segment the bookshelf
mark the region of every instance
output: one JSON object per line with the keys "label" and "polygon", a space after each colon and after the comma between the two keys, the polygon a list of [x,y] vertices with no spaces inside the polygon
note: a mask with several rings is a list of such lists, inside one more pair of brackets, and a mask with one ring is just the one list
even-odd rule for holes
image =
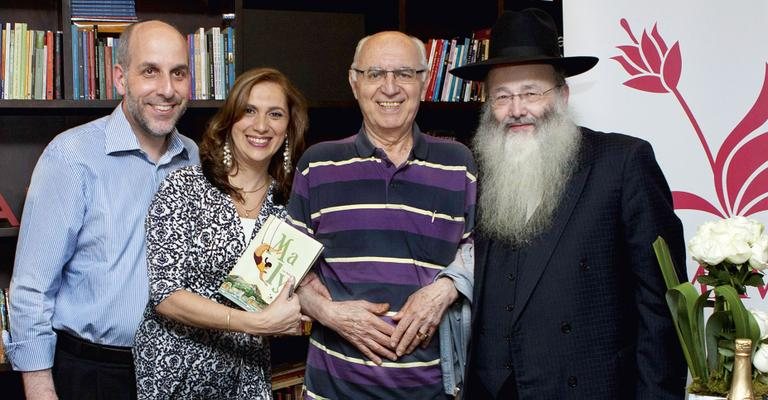
{"label": "bookshelf", "polygon": [[[345,137],[355,133],[363,120],[348,85],[346,71],[352,58],[356,42],[361,36],[383,30],[400,30],[423,40],[471,35],[473,31],[491,26],[502,10],[535,6],[547,9],[560,21],[560,1],[522,0],[479,0],[456,7],[439,0],[382,0],[371,2],[352,0],[165,0],[136,0],[136,14],[140,20],[159,19],[172,23],[183,33],[190,33],[200,27],[221,26],[223,13],[234,13],[236,73],[255,66],[273,66],[285,72],[309,100],[310,129],[307,135],[308,144]],[[25,192],[36,161],[45,146],[57,133],[107,114],[118,104],[118,100],[73,100],[71,49],[70,0],[26,0],[22,2],[0,1],[0,22],[26,22],[31,29],[63,31],[63,86],[65,98],[60,100],[0,100],[0,170],[4,172],[0,184],[0,192],[17,218],[21,217]],[[476,102],[460,103],[436,103],[424,102],[416,119],[422,130],[468,142],[477,123],[480,104]],[[193,100],[178,125],[181,133],[199,140],[208,119],[223,102],[219,100]],[[0,287],[7,287],[10,280],[18,230],[0,222]],[[306,337],[273,339],[273,364],[290,364],[303,360],[307,345]],[[19,375],[0,365],[0,392],[9,394],[8,399],[22,398]]]}

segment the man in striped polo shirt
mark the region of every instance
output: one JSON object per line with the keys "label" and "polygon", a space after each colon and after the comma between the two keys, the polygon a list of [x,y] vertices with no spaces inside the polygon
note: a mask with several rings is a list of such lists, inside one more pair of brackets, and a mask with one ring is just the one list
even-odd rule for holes
{"label": "man in striped polo shirt", "polygon": [[471,247],[476,192],[475,165],[470,151],[459,143],[427,136],[414,123],[428,73],[423,42],[398,32],[381,32],[359,41],[348,78],[363,115],[363,125],[356,135],[337,141],[321,143],[308,149],[300,160],[289,205],[291,221],[322,242],[326,250],[298,292],[303,312],[317,320],[310,342],[306,375],[307,397],[321,399],[446,399],[456,391],[452,361],[441,368],[441,351],[445,362],[455,356],[463,360],[463,348],[453,352],[450,330],[441,321],[446,311],[460,315],[457,311],[471,295],[472,266],[453,261]]}

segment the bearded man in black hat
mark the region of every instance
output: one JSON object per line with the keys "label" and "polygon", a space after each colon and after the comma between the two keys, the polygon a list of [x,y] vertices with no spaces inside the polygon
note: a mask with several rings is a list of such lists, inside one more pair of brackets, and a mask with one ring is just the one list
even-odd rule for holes
{"label": "bearded man in black hat", "polygon": [[539,9],[503,13],[492,30],[489,59],[450,71],[459,77],[484,82],[487,98],[473,144],[479,165],[478,228],[476,232],[473,319],[465,399],[683,399],[686,380],[685,364],[664,297],[665,287],[651,244],[660,235],[668,241],[681,281],[685,280],[683,228],[673,209],[671,193],[648,142],[622,134],[597,132],[576,125],[568,111],[569,88],[565,78],[590,70],[598,61],[595,57],[562,57],[557,42],[557,31],[551,17]]}

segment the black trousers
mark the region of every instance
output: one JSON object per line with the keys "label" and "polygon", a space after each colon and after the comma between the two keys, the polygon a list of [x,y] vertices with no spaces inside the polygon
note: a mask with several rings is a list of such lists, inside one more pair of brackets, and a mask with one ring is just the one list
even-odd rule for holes
{"label": "black trousers", "polygon": [[128,349],[127,354],[89,343],[57,331],[58,335],[57,345],[52,373],[56,391],[60,400],[136,400],[136,385],[134,365]]}

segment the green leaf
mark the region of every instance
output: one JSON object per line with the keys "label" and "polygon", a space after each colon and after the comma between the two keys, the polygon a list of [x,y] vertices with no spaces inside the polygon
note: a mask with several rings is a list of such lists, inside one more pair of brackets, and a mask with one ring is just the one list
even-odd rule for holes
{"label": "green leaf", "polygon": [[717,370],[720,360],[718,356],[720,353],[720,338],[728,335],[727,329],[731,326],[730,314],[726,311],[716,311],[708,318],[706,325],[706,336],[705,340],[706,344],[707,364],[710,372]]}
{"label": "green leaf", "polygon": [[701,275],[696,278],[700,284],[706,285],[709,286],[716,286],[719,282],[719,280],[715,277],[711,275]]}
{"label": "green leaf", "polygon": [[751,313],[744,306],[738,293],[733,287],[727,286],[719,286],[715,288],[715,295],[723,298],[731,315],[735,332],[736,338],[746,338],[752,340],[753,348],[756,345],[760,335],[759,328]]}
{"label": "green leaf", "polygon": [[693,377],[700,377],[706,380],[707,374],[706,355],[705,351],[703,321],[703,305],[707,302],[689,282],[684,282],[673,288],[668,290],[666,296],[667,301],[686,361]]}
{"label": "green leaf", "polygon": [[718,353],[723,356],[730,357],[731,357],[735,356],[735,352],[731,349],[730,349],[723,347],[718,347]]}
{"label": "green leaf", "polygon": [[685,358],[693,379],[702,382],[708,379],[704,338],[703,309],[706,302],[706,296],[700,296],[696,290],[690,282],[680,283],[666,240],[659,236],[652,244],[667,288],[666,299],[681,346]]}
{"label": "green leaf", "polygon": [[744,281],[744,285],[748,286],[759,287],[764,285],[763,280],[763,275],[759,273],[753,271],[748,275]]}
{"label": "green leaf", "polygon": [[661,236],[657,236],[657,238],[652,245],[658,261],[667,289],[670,289],[679,285],[680,283],[667,243]]}

